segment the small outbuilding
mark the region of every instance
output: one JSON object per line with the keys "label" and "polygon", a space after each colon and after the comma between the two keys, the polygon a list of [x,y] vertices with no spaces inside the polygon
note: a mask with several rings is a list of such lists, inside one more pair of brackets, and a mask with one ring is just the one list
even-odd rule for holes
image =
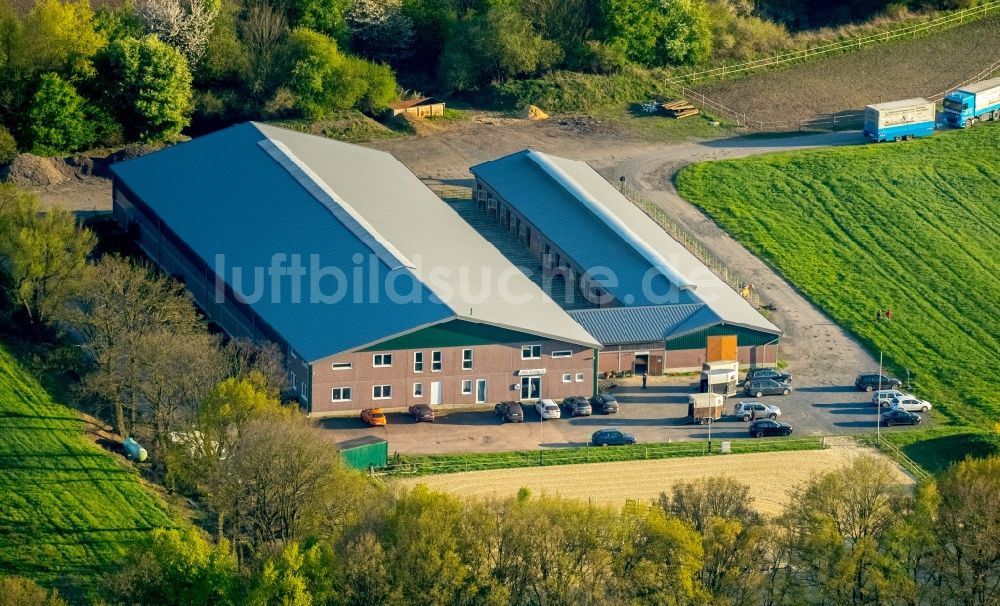
{"label": "small outbuilding", "polygon": [[388,462],[388,444],[385,439],[369,435],[344,441],[337,444],[338,449],[345,464],[349,467],[360,470],[368,470],[372,468],[379,468],[386,467]]}
{"label": "small outbuilding", "polygon": [[402,116],[420,118],[438,116],[444,116],[445,103],[433,97],[423,97],[390,103],[386,112],[387,117],[394,118]]}

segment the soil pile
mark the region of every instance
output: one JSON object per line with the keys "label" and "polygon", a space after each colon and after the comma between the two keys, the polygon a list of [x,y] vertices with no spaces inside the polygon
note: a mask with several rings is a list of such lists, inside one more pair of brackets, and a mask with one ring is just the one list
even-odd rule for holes
{"label": "soil pile", "polygon": [[0,169],[0,180],[24,187],[42,187],[60,184],[70,179],[74,172],[61,158],[45,158],[26,153],[17,155],[12,162]]}

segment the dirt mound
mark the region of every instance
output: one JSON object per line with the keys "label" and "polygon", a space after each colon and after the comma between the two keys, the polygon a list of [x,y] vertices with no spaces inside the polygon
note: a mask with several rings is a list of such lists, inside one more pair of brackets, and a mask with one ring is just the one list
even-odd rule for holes
{"label": "dirt mound", "polygon": [[24,187],[38,187],[55,185],[65,182],[73,176],[73,171],[61,158],[45,158],[26,153],[17,155],[12,162],[0,170],[0,179]]}
{"label": "dirt mound", "polygon": [[519,113],[519,117],[529,120],[545,120],[549,118],[549,115],[535,105],[530,105]]}
{"label": "dirt mound", "polygon": [[165,146],[158,144],[135,144],[127,146],[116,152],[108,156],[107,161],[109,165],[119,162],[134,159],[159,150]]}

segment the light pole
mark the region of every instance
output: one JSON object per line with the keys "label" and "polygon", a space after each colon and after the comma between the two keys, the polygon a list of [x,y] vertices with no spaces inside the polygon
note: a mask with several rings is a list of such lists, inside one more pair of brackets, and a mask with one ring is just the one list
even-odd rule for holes
{"label": "light pole", "polygon": [[881,397],[878,392],[881,392],[882,382],[883,353],[880,347],[880,356],[878,382],[878,391],[876,394],[876,405],[877,427],[877,444],[880,444],[880,429],[881,407]]}

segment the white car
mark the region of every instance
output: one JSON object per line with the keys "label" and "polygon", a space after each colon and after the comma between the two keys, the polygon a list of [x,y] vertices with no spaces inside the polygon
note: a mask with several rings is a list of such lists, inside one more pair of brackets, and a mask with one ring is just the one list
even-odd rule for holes
{"label": "white car", "polygon": [[887,389],[885,390],[879,390],[874,392],[871,401],[874,406],[879,406],[883,408],[887,408],[891,406],[892,399],[906,397],[914,397],[910,394],[907,394],[901,391],[894,389]]}
{"label": "white car", "polygon": [[926,412],[932,408],[931,402],[919,399],[913,396],[905,395],[905,396],[894,398],[891,402],[891,407],[903,410],[909,412]]}
{"label": "white car", "polygon": [[535,404],[535,408],[543,420],[552,419],[559,419],[561,416],[560,409],[557,403],[550,399],[540,399]]}
{"label": "white car", "polygon": [[733,415],[744,421],[749,421],[752,417],[756,419],[768,418],[773,420],[782,415],[779,407],[754,401],[745,401],[736,403]]}

